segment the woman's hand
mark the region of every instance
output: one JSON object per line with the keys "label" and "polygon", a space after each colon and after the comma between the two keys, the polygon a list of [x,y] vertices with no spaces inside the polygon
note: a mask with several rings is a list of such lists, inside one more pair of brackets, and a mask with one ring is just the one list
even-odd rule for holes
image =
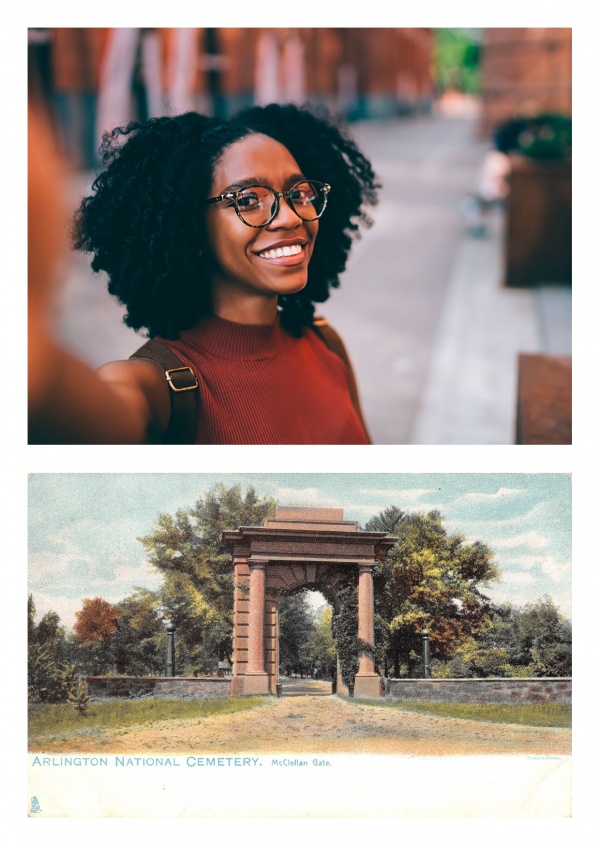
{"label": "woman's hand", "polygon": [[39,444],[129,444],[158,443],[167,427],[170,415],[170,402],[169,389],[161,369],[150,362],[140,361],[113,361],[96,371],[58,346],[45,327],[30,317],[30,338],[34,339],[30,344],[30,386],[35,383],[35,393],[30,402],[29,442]]}

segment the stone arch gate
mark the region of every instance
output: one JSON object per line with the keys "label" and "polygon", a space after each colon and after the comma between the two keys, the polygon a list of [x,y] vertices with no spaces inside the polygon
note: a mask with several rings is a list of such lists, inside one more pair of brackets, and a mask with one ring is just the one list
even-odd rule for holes
{"label": "stone arch gate", "polygon": [[[374,645],[373,567],[377,561],[383,559],[396,540],[385,533],[359,531],[357,523],[343,520],[343,509],[277,507],[275,517],[266,519],[262,527],[244,527],[223,533],[224,544],[231,551],[234,567],[233,675],[230,689],[231,695],[275,694],[278,677],[278,606],[282,596],[300,587],[315,587],[335,606],[337,585],[350,568],[358,568],[358,636],[367,643]],[[380,696],[380,677],[375,671],[373,658],[367,651],[359,656],[359,669],[355,679],[355,696],[374,698]]]}

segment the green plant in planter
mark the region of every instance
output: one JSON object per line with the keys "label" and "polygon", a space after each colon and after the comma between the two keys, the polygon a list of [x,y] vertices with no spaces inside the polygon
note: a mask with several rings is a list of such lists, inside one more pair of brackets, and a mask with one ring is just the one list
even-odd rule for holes
{"label": "green plant in planter", "polygon": [[526,125],[518,135],[518,150],[526,156],[536,159],[563,159],[571,157],[572,147],[572,122],[570,118],[556,114],[542,114],[527,121]]}

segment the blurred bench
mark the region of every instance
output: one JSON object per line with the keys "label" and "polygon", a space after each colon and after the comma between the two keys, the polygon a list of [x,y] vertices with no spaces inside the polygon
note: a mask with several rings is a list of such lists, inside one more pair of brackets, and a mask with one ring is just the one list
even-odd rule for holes
{"label": "blurred bench", "polygon": [[572,444],[572,365],[570,356],[556,356],[537,354],[520,354],[518,362],[518,380],[516,444]]}

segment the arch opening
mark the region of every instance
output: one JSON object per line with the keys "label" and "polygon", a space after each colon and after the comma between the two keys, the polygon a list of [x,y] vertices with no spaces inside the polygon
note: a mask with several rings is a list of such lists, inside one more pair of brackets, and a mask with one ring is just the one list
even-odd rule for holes
{"label": "arch opening", "polygon": [[277,653],[278,659],[278,690],[282,696],[321,696],[330,695],[336,691],[337,667],[337,657],[332,630],[333,607],[321,589],[314,586],[304,586],[292,590],[280,599],[278,611]]}

